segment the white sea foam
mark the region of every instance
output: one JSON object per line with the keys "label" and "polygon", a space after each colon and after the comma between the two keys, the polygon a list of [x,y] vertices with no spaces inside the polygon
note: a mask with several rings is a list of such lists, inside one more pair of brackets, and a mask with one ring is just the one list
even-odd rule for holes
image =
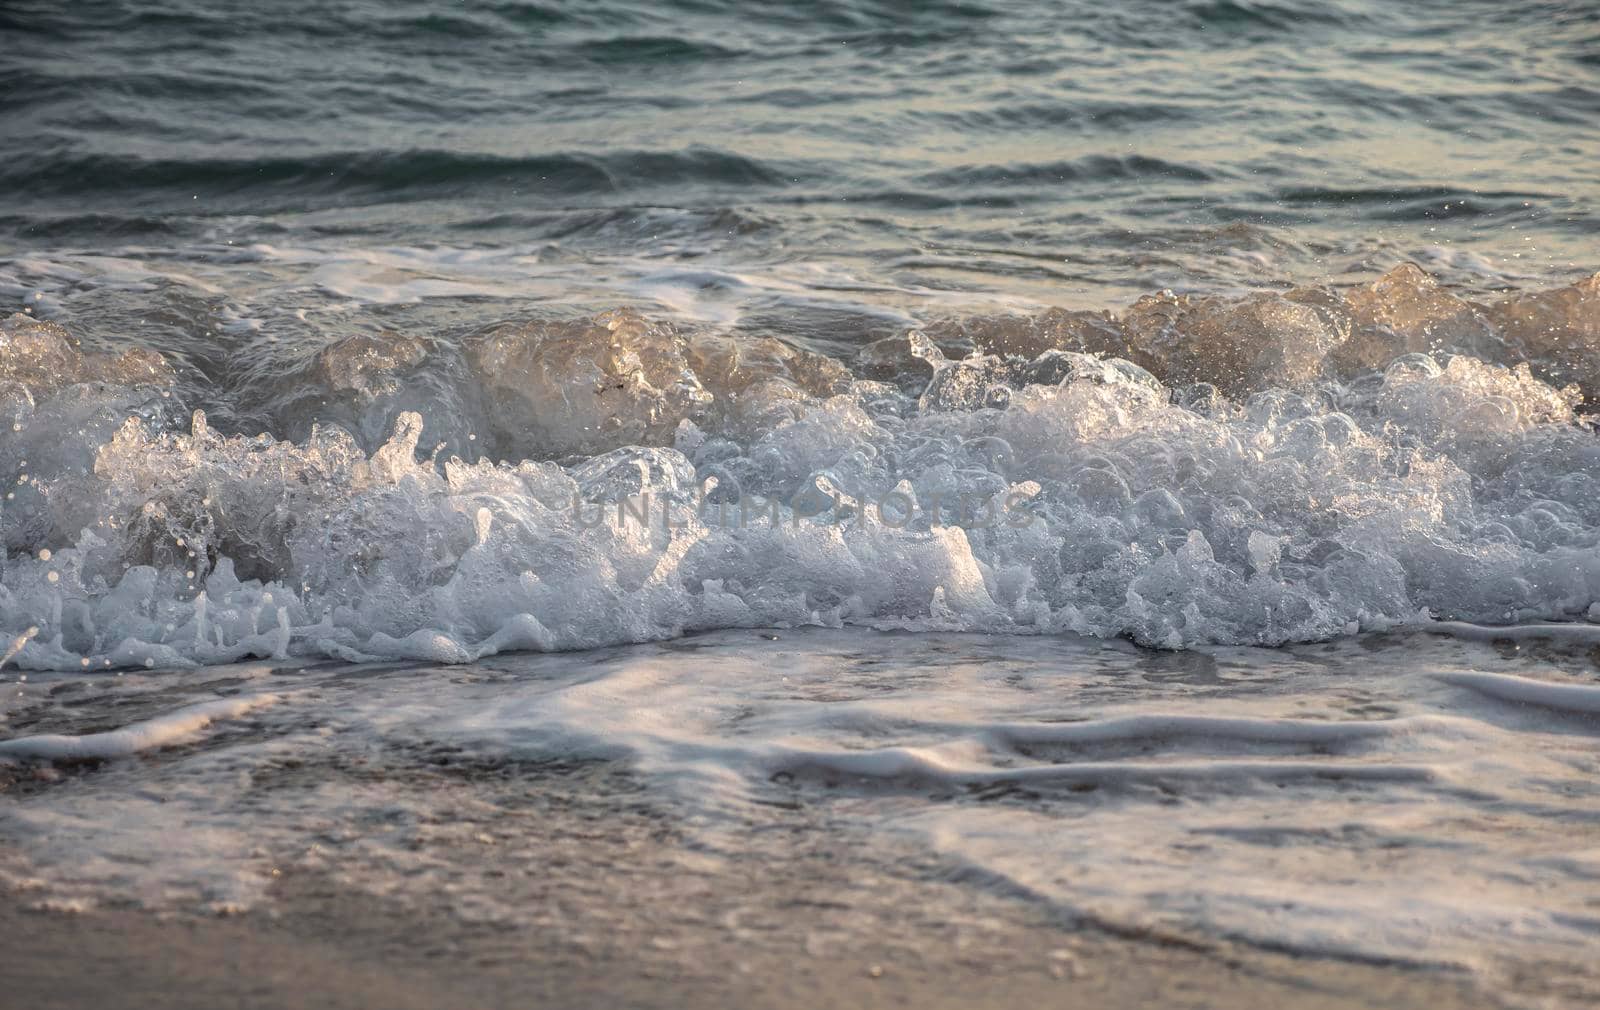
{"label": "white sea foam", "polygon": [[[290,655],[466,661],[507,649],[567,649],[657,639],[714,627],[816,624],[1127,636],[1156,647],[1305,641],[1441,618],[1490,624],[1584,620],[1600,602],[1600,442],[1581,415],[1582,389],[1552,381],[1591,375],[1595,281],[1484,306],[1458,299],[1411,266],[1362,288],[1241,298],[1151,295],[1121,318],[1087,313],[968,317],[867,345],[856,360],[621,312],[494,325],[461,341],[383,332],[325,342],[311,358],[264,340],[241,344],[235,392],[206,391],[151,350],[88,353],[57,325],[14,315],[0,335],[0,400],[10,429],[0,440],[0,528],[8,552],[0,582],[0,635],[24,642],[9,662],[27,669],[193,664]],[[255,417],[291,440],[219,432],[183,401],[218,399],[231,427]],[[782,502],[741,527],[721,507],[757,499]],[[576,502],[604,502],[598,526]]]}

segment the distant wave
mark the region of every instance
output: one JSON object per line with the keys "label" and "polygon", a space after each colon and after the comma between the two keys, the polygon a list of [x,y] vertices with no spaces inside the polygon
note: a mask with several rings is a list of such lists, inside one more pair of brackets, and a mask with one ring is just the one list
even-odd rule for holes
{"label": "distant wave", "polygon": [[1345,188],[1292,187],[1277,192],[1276,199],[1285,205],[1341,207],[1369,218],[1404,221],[1467,217],[1490,218],[1522,214],[1532,202],[1544,203],[1558,198],[1546,193],[1510,191],[1470,191],[1449,187]]}
{"label": "distant wave", "polygon": [[1076,181],[1093,181],[1156,178],[1202,182],[1217,178],[1217,172],[1197,166],[1141,155],[1092,155],[1068,161],[1003,165],[982,164],[938,171],[919,176],[918,181],[932,185],[956,188],[978,185],[1016,185],[1021,186]]}
{"label": "distant wave", "polygon": [[80,193],[202,193],[210,195],[266,191],[316,193],[395,193],[405,191],[451,192],[470,187],[524,187],[550,193],[580,194],[609,193],[651,186],[689,186],[700,184],[747,187],[782,186],[790,177],[774,166],[714,148],[690,147],[681,151],[631,151],[601,155],[561,154],[521,157],[433,150],[360,152],[242,159],[204,158],[180,159],[120,158],[107,155],[22,156],[0,164],[0,184],[14,196],[68,196]]}

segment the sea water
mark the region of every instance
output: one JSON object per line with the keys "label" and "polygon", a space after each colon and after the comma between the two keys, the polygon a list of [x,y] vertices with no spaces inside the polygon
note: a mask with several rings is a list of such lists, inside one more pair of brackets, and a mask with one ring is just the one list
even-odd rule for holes
{"label": "sea water", "polygon": [[518,837],[480,775],[446,817],[419,770],[439,755],[536,779],[555,762],[597,763],[637,783],[710,861],[756,851],[749,826],[813,807],[838,831],[933,852],[958,879],[1110,928],[1158,926],[1305,952],[1469,969],[1505,987],[1540,963],[1550,993],[1593,992],[1585,956],[1597,933],[1595,645],[1600,639],[1600,258],[1596,245],[1597,11],[1554,5],[843,3],[811,8],[604,4],[238,6],[11,5],[0,183],[0,724],[7,879],[43,904],[255,908],[279,864],[314,866],[379,894],[450,893],[466,913],[526,922],[539,913],[456,854],[475,835]]}

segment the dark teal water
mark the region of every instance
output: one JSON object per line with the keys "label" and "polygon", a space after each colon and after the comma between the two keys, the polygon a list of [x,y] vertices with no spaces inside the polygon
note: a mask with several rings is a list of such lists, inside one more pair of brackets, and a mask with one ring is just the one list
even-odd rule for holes
{"label": "dark teal water", "polygon": [[458,289],[401,284],[381,293],[336,282],[316,286],[371,302],[462,295],[549,299],[564,287],[535,266],[609,263],[610,281],[589,275],[597,301],[655,269],[693,263],[815,287],[978,290],[1055,303],[1107,306],[1160,286],[1224,289],[1363,279],[1409,258],[1455,283],[1485,289],[1569,280],[1595,267],[1600,215],[1600,6],[1592,2],[1124,2],[738,3],[717,1],[427,4],[378,2],[154,3],[12,1],[0,13],[6,53],[0,66],[0,283],[13,307],[55,277],[36,257],[118,254],[144,264],[206,264],[219,287],[242,298],[250,270],[221,271],[218,248],[269,245],[293,265],[370,249],[410,250],[404,269]]}

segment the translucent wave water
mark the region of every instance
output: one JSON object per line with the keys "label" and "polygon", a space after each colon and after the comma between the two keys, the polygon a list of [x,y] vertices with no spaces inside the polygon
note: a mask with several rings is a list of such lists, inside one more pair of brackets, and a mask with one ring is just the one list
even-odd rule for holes
{"label": "translucent wave water", "polygon": [[[494,324],[457,341],[390,333],[344,337],[313,353],[254,340],[203,378],[183,374],[151,348],[85,354],[62,327],[18,314],[4,323],[6,565],[0,580],[0,631],[16,643],[8,661],[26,669],[189,664],[292,655],[468,661],[506,649],[583,649],[726,627],[847,623],[1036,634],[1069,631],[1165,647],[1309,641],[1440,618],[1497,624],[1600,616],[1600,443],[1582,406],[1595,366],[1596,280],[1483,304],[1460,299],[1409,265],[1364,286],[1229,298],[1152,294],[1121,314],[1071,312],[945,317],[839,357],[623,312]],[[223,403],[235,433],[215,429],[189,402]]]}

